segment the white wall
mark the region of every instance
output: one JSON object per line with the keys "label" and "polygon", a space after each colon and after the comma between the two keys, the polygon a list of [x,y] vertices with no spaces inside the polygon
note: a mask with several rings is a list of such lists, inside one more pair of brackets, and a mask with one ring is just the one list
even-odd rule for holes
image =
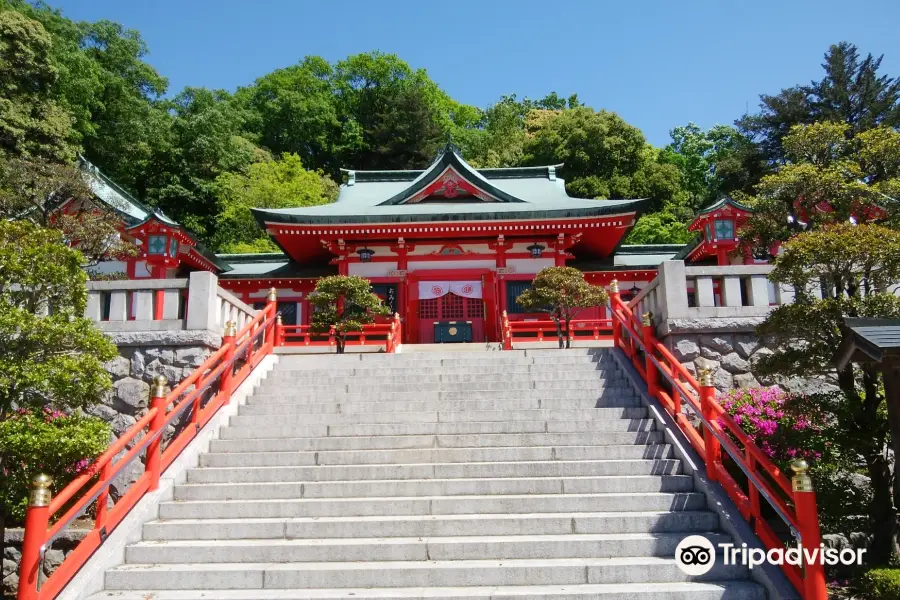
{"label": "white wall", "polygon": [[387,277],[389,271],[397,269],[397,262],[381,262],[359,263],[354,263],[348,264],[348,274],[363,277]]}
{"label": "white wall", "polygon": [[423,270],[468,269],[491,269],[496,267],[496,261],[492,259],[488,260],[452,260],[430,261],[408,261],[408,271]]}
{"label": "white wall", "polygon": [[92,273],[99,274],[122,273],[127,273],[127,262],[125,261],[109,260],[111,261],[102,261],[88,270]]}
{"label": "white wall", "polygon": [[514,268],[517,274],[535,274],[544,268],[555,266],[555,258],[530,259],[507,259],[507,267],[510,267]]}

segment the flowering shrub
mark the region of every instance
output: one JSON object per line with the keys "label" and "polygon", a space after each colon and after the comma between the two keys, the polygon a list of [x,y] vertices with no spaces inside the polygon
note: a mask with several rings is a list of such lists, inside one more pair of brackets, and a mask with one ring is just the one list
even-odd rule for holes
{"label": "flowering shrub", "polygon": [[20,524],[24,518],[30,482],[34,475],[41,472],[49,474],[54,479],[53,492],[57,492],[88,467],[93,459],[100,455],[107,447],[110,439],[110,429],[107,423],[100,419],[79,414],[69,415],[45,407],[42,411],[18,410],[5,420],[0,422],[0,455],[2,459],[0,475],[0,485],[6,488],[2,500],[5,504],[6,514],[13,525]]}
{"label": "flowering shrub", "polygon": [[[786,393],[776,386],[765,388],[735,389],[721,395],[716,399],[746,434],[762,451],[784,470],[793,459],[801,458],[811,461],[822,459],[821,443],[814,440],[825,431],[818,414],[809,414],[797,397]],[[719,423],[724,426],[721,418]]]}

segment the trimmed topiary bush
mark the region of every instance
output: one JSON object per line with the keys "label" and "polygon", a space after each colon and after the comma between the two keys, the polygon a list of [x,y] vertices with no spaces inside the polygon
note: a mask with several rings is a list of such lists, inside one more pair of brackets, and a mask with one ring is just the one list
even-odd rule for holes
{"label": "trimmed topiary bush", "polygon": [[110,440],[110,429],[107,423],[100,419],[79,414],[67,415],[61,412],[46,408],[39,412],[20,410],[5,420],[0,421],[0,455],[2,459],[3,470],[0,474],[0,483],[4,483],[6,492],[2,500],[5,504],[7,519],[11,525],[20,525],[24,518],[31,478],[40,471],[48,474],[54,479],[53,492],[57,493],[89,466],[90,462],[106,449]]}

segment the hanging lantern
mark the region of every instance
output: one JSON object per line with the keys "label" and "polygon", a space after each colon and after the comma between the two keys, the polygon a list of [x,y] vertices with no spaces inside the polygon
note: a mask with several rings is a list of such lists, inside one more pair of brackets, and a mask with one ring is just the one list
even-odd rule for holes
{"label": "hanging lantern", "polygon": [[374,252],[373,250],[367,247],[364,247],[357,250],[357,254],[359,254],[360,262],[365,263],[370,262]]}
{"label": "hanging lantern", "polygon": [[536,259],[541,258],[543,251],[546,247],[536,242],[526,248],[530,251],[530,253],[532,258]]}

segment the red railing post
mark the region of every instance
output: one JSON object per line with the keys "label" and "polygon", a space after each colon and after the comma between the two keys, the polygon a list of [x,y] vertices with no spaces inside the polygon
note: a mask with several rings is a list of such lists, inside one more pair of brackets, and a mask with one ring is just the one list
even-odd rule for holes
{"label": "red railing post", "polygon": [[[712,425],[718,417],[714,409],[716,390],[714,386],[713,372],[709,369],[702,369],[699,373],[700,399],[701,409],[703,419]],[[712,481],[718,481],[718,466],[721,462],[721,446],[709,426],[704,426],[703,435],[706,456],[705,457],[707,476]]]}
{"label": "red railing post", "polygon": [[652,359],[654,355],[654,351],[656,343],[652,312],[647,312],[642,315],[642,336],[645,347],[645,369],[648,392],[651,397],[657,397],[658,383],[658,373],[655,365]]}
{"label": "red railing post", "polygon": [[[107,485],[101,492],[97,498],[95,512],[95,529],[100,530],[104,528],[107,520],[108,508],[109,488]],[[106,481],[112,468],[112,463],[108,462],[100,469],[100,481]]]}
{"label": "red railing post", "polygon": [[[798,528],[800,533],[802,546],[811,551],[820,547],[821,539],[818,517],[816,497],[813,484],[808,472],[809,466],[805,460],[799,459],[792,463],[791,468],[795,473],[792,479],[792,488]],[[828,596],[823,563],[820,561],[804,564],[804,585],[803,596],[804,600],[827,600]]]}
{"label": "red railing post", "polygon": [[229,402],[232,392],[232,384],[234,373],[234,367],[233,362],[235,355],[235,350],[236,324],[232,321],[225,323],[222,345],[226,350],[222,360],[225,367],[221,375],[219,391],[225,397],[224,404]]}
{"label": "red railing post", "polygon": [[284,327],[281,314],[278,314],[276,317],[274,329],[274,347],[280,347],[284,345],[285,341]]}
{"label": "red railing post", "polygon": [[618,347],[621,346],[621,325],[618,318],[616,318],[618,314],[617,310],[621,302],[618,283],[617,279],[612,279],[609,286],[610,305],[613,313],[613,333],[614,347]]}
{"label": "red railing post", "polygon": [[47,474],[39,474],[32,480],[32,489],[26,511],[24,536],[21,557],[17,595],[17,600],[35,600],[39,597],[38,584],[41,574],[41,549],[46,538],[49,521],[49,507],[51,500],[51,490],[52,480]]}
{"label": "red railing post", "polygon": [[167,405],[166,387],[167,379],[159,374],[154,380],[151,392],[151,408],[156,410],[150,424],[149,436],[159,433],[147,447],[147,453],[145,467],[145,471],[151,475],[147,491],[152,491],[158,488],[161,471],[161,448]]}
{"label": "red railing post", "polygon": [[[272,287],[269,291],[267,298],[267,305],[265,309],[267,313],[266,321],[277,312],[277,293],[276,288]],[[271,327],[265,334],[265,345],[271,348],[274,348],[277,342],[276,327]]]}
{"label": "red railing post", "polygon": [[502,341],[504,350],[512,350],[512,338],[510,324],[507,311],[505,309],[502,313],[501,323],[502,329]]}

